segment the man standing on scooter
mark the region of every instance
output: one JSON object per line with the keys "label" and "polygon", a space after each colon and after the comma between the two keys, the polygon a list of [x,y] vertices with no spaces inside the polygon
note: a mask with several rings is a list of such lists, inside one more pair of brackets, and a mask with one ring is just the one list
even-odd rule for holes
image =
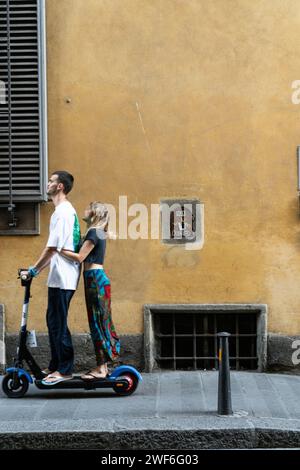
{"label": "man standing on scooter", "polygon": [[47,375],[43,383],[52,385],[58,382],[72,378],[74,355],[71,335],[67,324],[68,308],[73,295],[77,287],[80,273],[80,264],[67,259],[59,254],[62,249],[66,249],[77,252],[79,248],[80,234],[80,228],[76,212],[66,195],[72,190],[74,180],[73,176],[65,171],[56,171],[51,176],[48,183],[47,193],[55,206],[55,210],[51,217],[48,242],[37,262],[27,270],[33,278],[50,263],[50,269],[48,279],[48,304],[46,316],[51,353],[51,358],[48,369],[44,370]]}

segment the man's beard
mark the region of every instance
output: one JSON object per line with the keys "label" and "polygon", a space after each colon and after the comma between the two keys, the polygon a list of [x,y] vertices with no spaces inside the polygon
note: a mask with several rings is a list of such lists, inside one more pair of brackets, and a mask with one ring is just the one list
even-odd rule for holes
{"label": "man's beard", "polygon": [[49,190],[47,192],[48,197],[49,196],[54,196],[60,192],[57,188]]}

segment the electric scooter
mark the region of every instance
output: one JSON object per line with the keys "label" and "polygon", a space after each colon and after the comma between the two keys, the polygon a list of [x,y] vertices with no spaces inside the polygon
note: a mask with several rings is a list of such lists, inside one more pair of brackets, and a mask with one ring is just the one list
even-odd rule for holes
{"label": "electric scooter", "polygon": [[[137,388],[139,383],[142,379],[141,375],[134,367],[127,365],[123,365],[115,368],[112,373],[105,378],[95,379],[88,381],[80,378],[80,376],[75,376],[71,379],[65,380],[51,385],[42,383],[47,374],[43,373],[41,369],[29,351],[27,343],[28,334],[27,327],[28,311],[32,278],[29,274],[25,274],[26,269],[19,269],[18,273],[21,280],[21,285],[25,287],[25,291],[21,325],[18,342],[17,352],[17,356],[14,360],[14,367],[7,368],[2,383],[2,388],[7,397],[12,398],[19,398],[24,396],[28,390],[29,384],[35,383],[36,387],[40,389],[77,389],[92,390],[100,388],[111,388],[115,391],[117,395],[127,396],[132,394]],[[22,367],[25,360],[31,372],[31,374]]]}

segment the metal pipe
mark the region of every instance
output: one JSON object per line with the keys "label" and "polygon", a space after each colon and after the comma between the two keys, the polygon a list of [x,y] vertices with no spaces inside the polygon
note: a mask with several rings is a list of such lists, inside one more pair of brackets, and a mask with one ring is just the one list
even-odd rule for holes
{"label": "metal pipe", "polygon": [[230,334],[226,332],[222,332],[217,334],[220,340],[219,353],[219,371],[218,394],[218,415],[231,415],[233,414],[232,410],[231,393],[230,377],[229,356],[229,348],[228,339]]}

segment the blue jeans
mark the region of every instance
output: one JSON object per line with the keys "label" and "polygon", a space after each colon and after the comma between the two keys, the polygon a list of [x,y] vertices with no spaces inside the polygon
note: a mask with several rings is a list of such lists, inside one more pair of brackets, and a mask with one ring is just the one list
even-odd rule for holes
{"label": "blue jeans", "polygon": [[50,344],[51,358],[49,365],[49,369],[52,371],[59,371],[61,374],[68,375],[72,373],[74,360],[74,353],[71,335],[67,325],[68,308],[73,295],[75,291],[48,287],[48,305],[46,317]]}

